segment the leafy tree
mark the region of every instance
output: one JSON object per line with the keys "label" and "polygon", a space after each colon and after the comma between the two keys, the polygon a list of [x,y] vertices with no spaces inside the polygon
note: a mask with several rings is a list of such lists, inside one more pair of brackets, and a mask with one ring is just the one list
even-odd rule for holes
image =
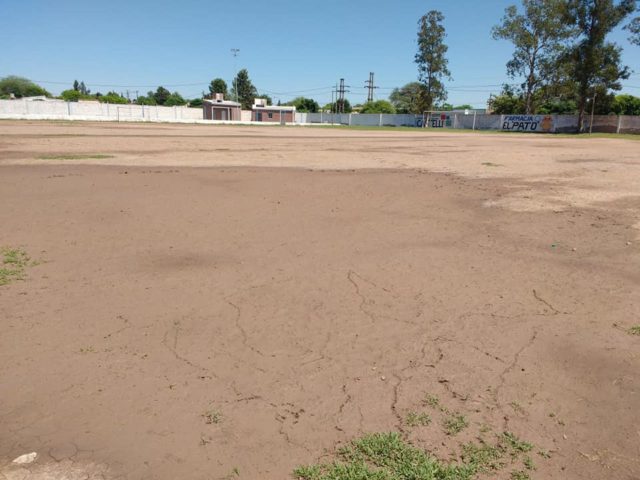
{"label": "leafy tree", "polygon": [[109,91],[106,95],[101,95],[98,99],[101,103],[120,104],[126,104],[130,103],[128,99],[113,91]]}
{"label": "leafy tree", "polygon": [[511,88],[505,87],[500,95],[492,98],[489,102],[489,107],[493,114],[521,114],[525,113],[526,106],[521,95],[516,95]]}
{"label": "leafy tree", "polygon": [[0,95],[5,96],[9,96],[12,94],[17,98],[33,96],[52,96],[48,91],[31,81],[25,78],[16,76],[8,76],[0,79]]}
{"label": "leafy tree", "polygon": [[415,57],[415,61],[418,65],[419,79],[422,83],[424,88],[421,105],[422,111],[431,110],[435,103],[446,101],[447,93],[442,80],[451,78],[446,55],[448,48],[443,42],[446,35],[443,24],[444,16],[440,11],[432,10],[422,17],[418,23],[418,51]]}
{"label": "leafy tree", "polygon": [[222,94],[226,98],[228,95],[228,88],[226,83],[223,79],[219,78],[214,78],[216,79],[212,80],[209,86],[209,92],[212,97],[217,93]]}
{"label": "leafy tree", "polygon": [[318,104],[315,100],[309,98],[301,97],[297,97],[291,101],[286,103],[286,105],[295,106],[297,111],[301,112],[305,112],[314,113],[318,112],[320,108]]}
{"label": "leafy tree", "polygon": [[257,90],[250,80],[248,72],[246,69],[241,69],[238,73],[234,80],[232,87],[232,97],[238,101],[241,105],[241,109],[250,110],[257,95]]}
{"label": "leafy tree", "polygon": [[502,39],[511,41],[515,47],[512,57],[507,64],[507,73],[512,78],[525,78],[521,88],[524,93],[525,113],[529,114],[534,113],[535,108],[533,100],[536,89],[549,80],[555,68],[562,43],[571,34],[571,30],[564,21],[563,16],[566,0],[522,0],[523,8],[523,13],[519,12],[516,6],[512,5],[507,8],[500,24],[492,28],[493,39]]}
{"label": "leafy tree", "polygon": [[384,114],[392,114],[396,113],[395,107],[388,101],[384,100],[376,100],[378,101],[369,102],[365,103],[363,107],[361,108],[360,113],[367,114],[365,113]]}
{"label": "leafy tree", "polygon": [[203,103],[203,99],[201,98],[196,98],[189,101],[188,100],[188,105],[189,107],[198,108],[202,107]]}
{"label": "leafy tree", "polygon": [[154,96],[154,92],[153,91],[149,91],[146,96],[138,96],[136,100],[136,103],[140,105],[157,105],[157,103]]}
{"label": "leafy tree", "polygon": [[561,61],[569,66],[570,76],[576,82],[578,101],[578,125],[582,128],[588,98],[592,97],[596,90],[596,85],[608,90],[621,90],[620,80],[628,78],[630,74],[629,69],[621,64],[621,48],[617,45],[607,41],[607,35],[629,15],[635,10],[636,0],[567,0],[568,4],[567,15],[567,20],[571,25],[575,25],[579,34],[577,42],[569,48]]}
{"label": "leafy tree", "polygon": [[424,91],[424,85],[418,82],[411,82],[400,88],[396,88],[390,93],[389,100],[398,113],[413,114],[418,114],[423,113],[422,107]]}
{"label": "leafy tree", "polygon": [[577,104],[575,100],[571,99],[553,98],[555,99],[548,99],[538,105],[537,113],[542,114],[574,114],[577,110]]}
{"label": "leafy tree", "polygon": [[83,95],[88,95],[90,94],[90,90],[86,87],[84,81],[82,81],[79,86],[78,89]]}
{"label": "leafy tree", "polygon": [[186,104],[187,102],[178,92],[174,92],[169,95],[165,101],[164,105],[167,106],[181,106]]}
{"label": "leafy tree", "polygon": [[83,93],[79,90],[69,89],[61,92],[60,97],[64,100],[70,102],[76,102],[80,100],[94,100],[97,98]]}
{"label": "leafy tree", "polygon": [[73,85],[73,90],[78,91],[80,91],[79,84],[80,83],[76,80],[74,80]]}
{"label": "leafy tree", "polygon": [[626,94],[616,96],[612,103],[611,108],[612,113],[619,115],[640,115],[640,98],[635,96]]}
{"label": "leafy tree", "polygon": [[640,46],[640,17],[636,17],[636,18],[632,20],[630,24],[629,24],[624,28],[631,33],[631,35],[628,40],[633,44]]}
{"label": "leafy tree", "polygon": [[170,96],[171,92],[165,88],[161,86],[159,86],[154,94],[153,92],[152,95],[157,105],[164,105],[167,100]]}

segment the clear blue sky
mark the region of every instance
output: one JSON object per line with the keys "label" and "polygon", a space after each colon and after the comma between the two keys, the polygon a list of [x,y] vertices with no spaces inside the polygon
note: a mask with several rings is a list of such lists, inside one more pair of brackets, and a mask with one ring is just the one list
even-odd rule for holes
{"label": "clear blue sky", "polygon": [[[239,0],[222,2],[213,0],[112,0],[106,1],[80,0],[0,0],[1,35],[0,76],[15,74],[38,81],[53,93],[69,88],[74,79],[83,80],[93,92],[139,90],[141,94],[161,84],[188,97],[198,97],[212,78],[219,76],[230,82],[236,69],[244,67],[259,90],[283,101],[303,94],[326,104],[331,99],[331,88],[342,76],[351,87],[348,97],[354,104],[367,100],[364,85],[370,71],[375,72],[377,98],[385,98],[391,89],[416,79],[417,71],[413,59],[416,49],[417,20],[430,9],[439,9],[444,13],[452,81],[449,85],[449,101],[454,104],[469,103],[483,108],[490,92],[499,93],[499,85],[506,81],[505,64],[511,53],[510,43],[491,40],[490,28],[499,21],[506,6],[520,0]],[[627,43],[625,32],[617,31],[610,37],[624,47],[623,61],[636,72],[626,83],[626,93],[640,94],[640,48]],[[236,64],[230,52],[231,47],[241,49]]]}

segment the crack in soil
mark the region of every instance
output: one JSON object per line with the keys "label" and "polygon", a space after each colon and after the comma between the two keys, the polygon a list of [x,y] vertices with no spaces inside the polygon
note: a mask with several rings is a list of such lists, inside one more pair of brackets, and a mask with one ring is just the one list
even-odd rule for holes
{"label": "crack in soil", "polygon": [[539,295],[535,289],[532,290],[534,298],[538,301],[542,303],[552,311],[553,313],[552,315],[566,314],[569,312],[563,312],[557,309],[552,305],[541,297]]}
{"label": "crack in soil", "polygon": [[[515,367],[518,363],[521,355],[525,350],[531,347],[536,340],[539,333],[539,331],[534,328],[533,333],[531,337],[524,346],[521,347],[516,353],[512,361],[501,373],[499,377],[500,382],[495,388],[493,392],[494,402],[497,408],[502,409],[502,405],[499,399],[499,395],[506,382],[506,377]],[[504,417],[504,429],[507,430],[507,426],[510,418],[506,415]]]}
{"label": "crack in soil", "polygon": [[235,320],[234,321],[237,328],[240,332],[242,337],[242,341],[243,345],[264,358],[265,354],[255,347],[249,343],[247,334],[245,330],[242,326],[240,322],[241,315],[241,311],[240,307],[226,298],[225,299],[226,303],[230,305],[236,312]]}

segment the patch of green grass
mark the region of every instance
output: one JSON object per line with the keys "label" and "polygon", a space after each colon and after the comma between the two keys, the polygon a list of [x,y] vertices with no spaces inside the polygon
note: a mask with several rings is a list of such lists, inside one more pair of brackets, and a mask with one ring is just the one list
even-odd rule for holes
{"label": "patch of green grass", "polygon": [[431,423],[431,418],[428,414],[423,412],[419,413],[411,411],[407,415],[405,419],[406,425],[410,427],[426,426]]}
{"label": "patch of green grass", "polygon": [[205,420],[206,425],[207,424],[219,424],[222,420],[222,414],[216,410],[210,409],[203,413],[202,416]]}
{"label": "patch of green grass", "polygon": [[484,166],[493,167],[497,167],[502,166],[501,164],[497,164],[492,162],[482,162],[483,167]]}
{"label": "patch of green grass", "polygon": [[510,476],[511,480],[530,480],[530,477],[528,473],[524,471],[518,470],[514,471],[512,471]]}
{"label": "patch of green grass", "polygon": [[113,155],[105,154],[63,154],[61,155],[47,155],[39,156],[38,159],[45,160],[72,160],[95,159],[102,159],[113,158]]}
{"label": "patch of green grass", "polygon": [[448,435],[456,435],[469,426],[469,423],[465,416],[459,413],[452,413],[444,419],[442,424],[445,431]]}
{"label": "patch of green grass", "polygon": [[[294,477],[300,480],[470,480],[479,475],[490,475],[500,471],[533,447],[510,433],[506,432],[498,437],[494,444],[482,440],[478,443],[471,442],[463,445],[459,461],[448,462],[438,459],[426,451],[415,447],[404,441],[398,433],[383,433],[367,435],[338,450],[338,459],[330,463],[302,466],[294,470]],[[530,478],[525,470],[535,470],[533,462],[528,455],[523,458],[524,469],[511,473],[511,478],[518,480],[526,480]]]}
{"label": "patch of green grass", "polygon": [[432,456],[428,452],[414,447],[403,441],[397,433],[381,433],[369,435],[355,441],[338,451],[339,460],[331,463],[299,467],[294,472],[295,477],[302,480],[410,480],[414,479],[427,480],[470,480],[474,474],[473,467],[458,463],[446,463]]}
{"label": "patch of green grass", "polygon": [[26,276],[25,271],[26,267],[35,264],[30,262],[30,258],[26,252],[19,248],[3,247],[0,250],[1,263],[0,261],[0,286],[6,285],[13,282],[13,281],[24,280]]}
{"label": "patch of green grass", "polygon": [[635,325],[630,328],[628,332],[630,333],[628,334],[640,336],[640,325]]}
{"label": "patch of green grass", "polygon": [[482,442],[479,445],[472,442],[462,446],[462,459],[464,463],[472,467],[475,473],[487,473],[499,470],[506,465],[503,459],[504,452],[498,447]]}

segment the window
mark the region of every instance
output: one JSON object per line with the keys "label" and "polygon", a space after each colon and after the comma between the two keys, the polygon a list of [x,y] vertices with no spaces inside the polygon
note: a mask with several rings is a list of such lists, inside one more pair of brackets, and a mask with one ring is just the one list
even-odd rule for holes
{"label": "window", "polygon": [[273,113],[268,113],[268,118],[272,119],[273,117]]}

